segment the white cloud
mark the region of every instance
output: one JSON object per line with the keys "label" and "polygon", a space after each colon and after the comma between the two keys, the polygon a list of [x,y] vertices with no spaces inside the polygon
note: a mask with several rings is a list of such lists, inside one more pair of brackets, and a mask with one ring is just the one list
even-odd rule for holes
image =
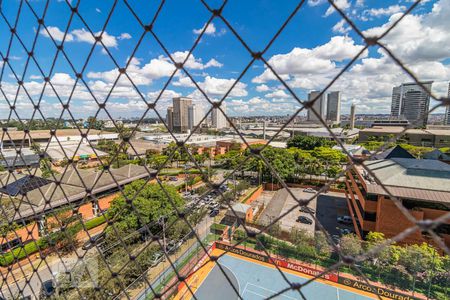
{"label": "white cloud", "polygon": [[[450,25],[450,0],[442,0],[435,3],[430,13],[421,15],[406,15],[403,19],[390,33],[383,38],[382,42],[386,44],[399,58],[406,62],[429,61],[442,60],[450,57],[450,32],[448,29]],[[381,26],[369,29],[363,32],[367,35],[380,35],[396,21],[402,16],[402,13],[398,13],[391,16],[388,22]]]}
{"label": "white cloud", "polygon": [[31,75],[28,77],[32,80],[37,80],[42,79],[42,76],[38,75]]}
{"label": "white cloud", "polygon": [[276,90],[275,92],[269,93],[264,96],[267,98],[272,98],[283,99],[290,98],[292,97],[283,90]]}
{"label": "white cloud", "polygon": [[[213,58],[213,59],[209,60],[206,64],[203,63],[201,58],[196,59],[193,54],[191,54],[185,64],[185,67],[190,69],[201,70],[212,67],[221,67],[224,65],[219,62]],[[175,61],[180,63],[184,61],[189,53],[189,51],[183,51],[185,52],[178,51],[176,52],[171,54],[172,57]]]}
{"label": "white cloud", "polygon": [[[349,1],[347,0],[335,0],[333,1],[338,8],[342,10],[346,10],[346,9],[350,8],[351,5]],[[329,8],[327,10],[324,15],[325,17],[329,16],[335,12],[335,11],[334,7],[330,4]]]}
{"label": "white cloud", "polygon": [[344,34],[350,31],[351,30],[350,26],[345,26],[347,23],[345,19],[343,19],[337,23],[333,26],[332,31],[335,32]]}
{"label": "white cloud", "polygon": [[[214,24],[215,23],[209,23],[204,33],[204,35],[219,36],[220,36],[226,33],[226,32],[225,28],[223,28],[219,31],[218,32]],[[206,25],[205,23],[202,28],[198,29],[194,29],[193,32],[195,34],[201,34]]]}
{"label": "white cloud", "polygon": [[[79,29],[75,29],[67,33],[65,40],[65,42],[83,42],[91,44],[94,44],[95,40],[94,36],[90,32],[83,28]],[[131,39],[131,35],[127,33],[123,33],[119,36],[115,36],[111,35],[105,31],[102,35],[102,43],[107,47],[117,48],[118,44],[117,40]],[[52,37],[56,41],[62,41],[64,37],[64,32],[57,27],[51,26],[47,26],[47,30],[45,29],[41,29],[40,34],[48,38]],[[93,33],[96,36],[101,35],[101,31]]]}
{"label": "white cloud", "polygon": [[256,91],[261,92],[266,92],[270,90],[270,89],[267,85],[263,84],[262,85],[258,85],[256,88]]}
{"label": "white cloud", "polygon": [[[46,37],[50,38],[50,36],[53,37],[54,40],[59,42],[63,40],[64,36],[64,32],[59,29],[58,27],[52,26],[47,26],[46,30],[45,28],[41,29],[40,34],[41,34]],[[68,33],[67,34],[65,38],[65,41],[70,42],[74,40],[74,38],[72,34]]]}
{"label": "white cloud", "polygon": [[[208,76],[206,76],[203,82],[198,83],[200,87],[204,90],[207,95],[213,97],[220,97],[225,95],[225,94],[231,87],[235,83],[235,79],[225,79]],[[242,97],[247,96],[248,93],[246,89],[247,85],[241,82],[238,82],[228,96],[237,97]]]}
{"label": "white cloud", "polygon": [[123,33],[117,38],[120,40],[130,39],[133,37],[128,33]]}
{"label": "white cloud", "polygon": [[364,14],[366,14],[370,16],[377,17],[388,16],[392,15],[396,13],[402,12],[406,10],[406,8],[405,6],[401,6],[397,4],[396,5],[392,5],[386,8],[373,8],[369,10],[364,11]]}
{"label": "white cloud", "polygon": [[[293,76],[296,77],[314,74],[326,74],[336,69],[336,62],[341,62],[347,59],[353,58],[363,47],[362,45],[356,45],[351,37],[335,36],[327,43],[312,49],[300,48],[294,48],[290,53],[274,55],[269,59],[269,63],[274,69],[283,79],[288,80]],[[263,83],[271,80],[275,80],[275,76],[272,74],[271,70],[266,68],[262,74],[254,78],[251,82],[258,83]]]}
{"label": "white cloud", "polygon": [[[136,85],[147,85],[151,84],[153,80],[165,77],[169,77],[175,71],[175,67],[171,60],[167,57],[162,55],[157,58],[152,59],[145,65],[141,66],[141,62],[137,59],[133,59],[127,69],[127,73]],[[212,67],[219,67],[223,65],[214,59],[209,60],[205,65],[200,58],[196,58],[191,54],[185,65],[186,68],[191,69],[201,70]],[[119,73],[117,68],[111,70],[100,72],[88,72],[87,77],[91,79],[99,79],[111,83],[115,81]],[[187,50],[183,52],[176,52],[171,54],[172,58],[177,62],[183,62],[189,52]],[[173,85],[180,86],[189,86],[189,82],[185,79],[183,79],[181,74],[179,72],[180,80]],[[123,83],[128,85],[130,82],[124,81]]]}

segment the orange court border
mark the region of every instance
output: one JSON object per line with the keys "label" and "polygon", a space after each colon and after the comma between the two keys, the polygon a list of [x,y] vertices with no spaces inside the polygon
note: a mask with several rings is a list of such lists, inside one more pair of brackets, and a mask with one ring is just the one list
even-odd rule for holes
{"label": "orange court border", "polygon": [[[185,283],[181,283],[178,291],[173,300],[188,300],[193,298],[191,292],[195,294],[197,290],[203,283],[215,265],[215,262],[208,260],[207,262],[199,263],[200,266],[186,281],[190,288],[190,292]],[[375,299],[379,299],[375,294],[368,292],[359,290],[348,286],[323,279],[318,278],[314,281],[333,286],[339,289],[346,290],[350,292]],[[276,271],[276,267],[272,264],[229,252],[225,254],[233,257],[274,269]],[[282,267],[278,267],[284,272],[308,279],[314,278],[314,277],[303,273]],[[210,254],[212,256],[218,256],[226,252],[213,246],[213,249]],[[392,299],[385,297],[381,296],[382,299]]]}

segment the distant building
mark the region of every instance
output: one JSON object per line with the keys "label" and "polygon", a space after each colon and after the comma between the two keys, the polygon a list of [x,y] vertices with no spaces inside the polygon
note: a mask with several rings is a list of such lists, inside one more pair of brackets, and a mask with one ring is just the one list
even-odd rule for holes
{"label": "distant building", "polygon": [[[13,169],[37,166],[39,166],[40,161],[39,156],[34,151],[29,148],[22,147],[18,149],[0,149],[0,166],[3,166],[5,168],[9,168]],[[19,153],[16,151],[20,149]]]}
{"label": "distant building", "polygon": [[228,124],[228,122],[224,114],[225,112],[226,114],[226,106],[225,102],[222,102],[221,106],[220,106],[224,113],[219,109],[215,108],[213,108],[211,116],[212,122],[212,127],[218,129],[226,128],[229,127]]}
{"label": "distant building", "polygon": [[359,142],[366,142],[374,139],[382,141],[387,141],[391,137],[396,137],[400,138],[410,145],[419,146],[434,147],[438,148],[445,147],[450,147],[450,130],[446,129],[406,129],[403,127],[391,126],[387,127],[375,126],[371,128],[366,128],[359,131]]}
{"label": "distant building", "polygon": [[169,130],[172,131],[173,131],[173,106],[172,108],[171,106],[167,108],[166,120],[166,124]]}
{"label": "distant building", "polygon": [[354,104],[353,103],[351,107],[350,118],[350,129],[353,130],[354,130],[355,126],[356,112],[356,105]]}
{"label": "distant building", "polygon": [[[430,95],[419,85],[415,83],[405,83],[401,85],[393,88],[391,108],[391,116],[394,118],[403,118],[418,127],[426,126],[428,119],[428,115],[430,99]],[[432,81],[431,81],[421,83],[429,90],[431,91]]]}
{"label": "distant building", "polygon": [[[450,105],[448,105],[447,104],[446,109],[444,117],[444,125],[450,125]],[[448,93],[448,98],[450,98],[450,84],[449,82]]]}
{"label": "distant building", "polygon": [[[63,144],[68,143],[72,143],[87,142],[96,143],[101,140],[119,140],[119,136],[118,133],[109,132],[92,129],[88,131],[85,129],[77,130],[79,129],[58,129],[52,134],[50,130],[33,130],[26,134],[21,130],[8,131],[8,135],[5,135],[0,142],[0,149],[4,149],[18,147],[29,147],[34,143],[40,144],[42,146],[47,146],[48,143],[59,143]],[[85,137],[81,136],[86,133]]]}
{"label": "distant building", "polygon": [[341,92],[339,91],[336,91],[328,93],[327,98],[327,110],[326,121],[328,121],[334,124],[339,124],[340,122],[341,106]]}
{"label": "distant building", "polygon": [[177,98],[173,98],[173,131],[176,132],[180,133],[187,132],[188,128],[188,107],[193,104],[192,103],[192,99],[184,97],[175,97]]}
{"label": "distant building", "polygon": [[200,122],[204,116],[203,117],[203,113],[201,109],[198,105],[194,104],[193,104],[188,107],[188,129],[191,130],[195,129],[195,128]]}
{"label": "distant building", "polygon": [[323,94],[318,98],[320,91],[311,91],[308,95],[308,101],[312,101],[313,99],[317,98],[315,102],[313,103],[312,107],[315,111],[320,117],[317,116],[312,110],[313,109],[308,109],[307,114],[307,120],[311,122],[313,122],[320,123],[320,119],[326,120],[327,114],[327,109],[326,105],[327,105],[325,98]]}
{"label": "distant building", "polygon": [[[396,236],[408,228],[412,228],[415,224],[408,219],[398,207],[397,204],[402,205],[413,217],[417,221],[434,220],[447,214],[450,201],[450,166],[437,160],[430,160],[407,158],[393,158],[377,160],[365,161],[364,166],[356,165],[347,172],[346,189],[347,200],[355,231],[357,235],[363,238],[370,232],[382,232],[388,239]],[[423,242],[435,244],[434,240],[425,232],[416,230],[405,237],[400,242],[411,244],[419,244]],[[446,220],[442,225],[432,229],[448,247],[450,243],[450,220]],[[395,197],[396,204],[391,197]]]}
{"label": "distant building", "polygon": [[375,155],[374,155],[373,159],[378,160],[384,159],[403,158],[409,158],[414,159],[415,157],[405,149],[399,145],[396,145],[396,146],[386,150],[382,152]]}

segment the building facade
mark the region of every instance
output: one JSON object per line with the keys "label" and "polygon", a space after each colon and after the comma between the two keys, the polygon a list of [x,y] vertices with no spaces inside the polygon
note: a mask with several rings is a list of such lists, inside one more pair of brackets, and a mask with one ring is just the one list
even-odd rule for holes
{"label": "building facade", "polygon": [[446,129],[405,129],[404,127],[396,126],[375,126],[370,128],[366,128],[359,131],[359,142],[366,142],[374,139],[382,141],[386,141],[393,136],[397,136],[402,139],[407,143],[411,145],[418,146],[441,148],[444,147],[450,147],[450,130]]}
{"label": "building facade", "polygon": [[203,117],[204,117],[203,112],[200,106],[195,104],[193,104],[188,107],[188,129],[191,130],[195,129],[195,127],[199,124]]}
{"label": "building facade", "polygon": [[[392,158],[364,162],[364,166],[355,166],[346,173],[346,191],[347,201],[356,234],[361,238],[365,237],[368,232],[381,232],[389,239],[415,225],[403,213],[397,205],[401,204],[416,220],[433,220],[450,212],[450,166],[442,162],[407,158]],[[417,230],[403,239],[403,243],[419,243],[426,242],[434,245],[434,242],[427,233]],[[446,245],[450,245],[450,219],[444,224],[439,226],[434,230]],[[391,195],[400,202],[396,204]],[[370,169],[370,173],[365,169]]]}
{"label": "building facade", "polygon": [[[307,114],[307,120],[311,122],[320,123],[320,118],[326,120],[327,115],[327,111],[326,102],[324,95],[322,95],[313,103],[312,107],[320,117],[319,117],[310,109],[308,109]],[[311,91],[308,95],[308,101],[311,101],[319,96],[320,92],[321,91]]]}
{"label": "building facade", "polygon": [[326,118],[327,122],[331,122],[333,124],[339,124],[340,122],[341,108],[341,92],[339,91],[336,91],[328,93],[327,98],[327,114]]}
{"label": "building facade", "polygon": [[189,129],[188,124],[188,107],[192,105],[192,99],[184,97],[176,97],[178,98],[173,98],[173,131],[176,132],[181,133],[185,132]]}
{"label": "building facade", "polygon": [[[446,108],[444,118],[444,125],[450,125],[450,105],[447,105]],[[450,84],[449,82],[448,93],[448,97],[450,100]]]}
{"label": "building facade", "polygon": [[[405,119],[407,120],[416,127],[426,126],[428,119],[428,115],[430,100],[430,95],[419,85],[415,83],[405,83],[392,89],[391,117],[398,119]],[[421,83],[429,90],[431,89],[433,81],[431,81]]]}
{"label": "building facade", "polygon": [[[212,127],[216,129],[220,129],[229,127],[228,125],[228,121],[225,116],[224,113],[226,113],[226,103],[224,102],[223,101],[220,107],[221,107],[222,111],[221,110],[217,108],[213,108],[212,110],[211,119]],[[223,110],[223,114],[222,112]]]}
{"label": "building facade", "polygon": [[167,108],[166,120],[166,124],[169,130],[172,131],[173,131],[173,107],[171,106]]}

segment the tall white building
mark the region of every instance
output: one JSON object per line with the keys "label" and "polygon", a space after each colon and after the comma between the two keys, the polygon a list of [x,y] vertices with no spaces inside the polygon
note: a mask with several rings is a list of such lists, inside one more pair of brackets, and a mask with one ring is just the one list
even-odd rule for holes
{"label": "tall white building", "polygon": [[336,91],[328,93],[327,98],[327,112],[326,121],[330,121],[334,124],[336,124],[340,123],[341,105],[341,92],[339,91]]}
{"label": "tall white building", "polygon": [[[428,115],[430,99],[429,95],[422,87],[415,83],[405,83],[401,85],[393,88],[391,110],[391,116],[395,118],[404,119],[408,120],[408,122],[418,127],[426,126],[428,119]],[[431,81],[421,83],[429,90],[431,91],[432,81]]]}
{"label": "tall white building", "polygon": [[350,118],[350,128],[352,131],[355,127],[356,111],[356,105],[354,104],[351,105]]}
{"label": "tall white building", "polygon": [[201,106],[195,104],[191,104],[193,105],[188,106],[188,129],[191,130],[195,129],[195,128],[200,122],[204,116],[203,113],[203,109],[202,111]]}
{"label": "tall white building", "polygon": [[178,98],[173,98],[173,131],[176,132],[180,133],[187,132],[188,128],[188,107],[193,104],[192,103],[192,99],[184,97],[176,97]]}
{"label": "tall white building", "polygon": [[[320,122],[320,118],[321,118],[325,120],[326,120],[327,115],[326,100],[324,96],[324,95],[321,96],[315,101],[312,107],[320,117],[319,119],[314,113],[313,113],[311,109],[308,109],[307,116],[308,121],[313,122]],[[321,93],[318,91],[311,91],[308,95],[308,101],[310,101],[316,98]]]}
{"label": "tall white building", "polygon": [[[211,119],[212,123],[212,127],[218,129],[230,127],[228,125],[228,122],[225,116],[220,109],[213,108],[212,110]],[[222,101],[221,108],[225,114],[226,112],[226,103]]]}
{"label": "tall white building", "polygon": [[[450,105],[449,105],[447,106],[446,107],[444,118],[444,125],[450,125]],[[450,100],[450,83],[449,81],[448,93],[448,97]]]}
{"label": "tall white building", "polygon": [[173,106],[172,108],[171,106],[167,108],[166,121],[167,126],[170,131],[173,131]]}

